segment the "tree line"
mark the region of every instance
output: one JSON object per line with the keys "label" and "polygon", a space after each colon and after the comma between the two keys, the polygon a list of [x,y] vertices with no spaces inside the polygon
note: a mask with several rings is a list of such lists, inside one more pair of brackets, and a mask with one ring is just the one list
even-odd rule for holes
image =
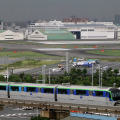
{"label": "tree line", "polygon": [[[65,71],[63,75],[56,76],[52,76],[51,74],[50,80],[51,84],[55,84],[70,83],[72,85],[80,85],[91,86],[92,84],[92,77],[91,75],[87,75],[87,69],[85,68],[81,70],[81,69],[72,68],[68,74],[66,71]],[[103,86],[107,86],[112,87],[115,82],[116,84],[116,86],[119,87],[120,85],[120,76],[118,75],[119,71],[118,69],[111,70],[113,69],[111,68],[108,69],[103,71],[102,74],[102,82]],[[9,76],[8,81],[11,82],[21,82],[32,83],[36,83],[37,80],[42,80],[42,75],[39,75],[39,77],[33,76],[30,74],[26,74],[22,73],[19,75],[13,74]],[[95,70],[97,71],[93,74],[93,84],[94,86],[98,86],[99,84],[99,70]],[[7,77],[6,79],[3,75],[0,75],[0,80],[3,81],[7,81]],[[49,82],[49,76],[45,76],[46,78],[46,84],[50,83]]]}

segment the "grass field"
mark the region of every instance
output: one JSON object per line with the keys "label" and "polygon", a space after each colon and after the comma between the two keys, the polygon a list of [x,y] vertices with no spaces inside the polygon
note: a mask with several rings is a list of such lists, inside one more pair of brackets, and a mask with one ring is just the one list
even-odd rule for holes
{"label": "grass field", "polygon": [[53,56],[42,54],[37,53],[29,51],[12,51],[6,52],[6,51],[4,52],[0,52],[0,57],[7,56],[12,59],[17,58],[24,57],[26,58],[22,60],[14,63],[13,64],[9,64],[1,65],[0,66],[2,69],[0,69],[0,71],[6,70],[7,67],[14,67],[15,69],[24,68],[33,68],[40,67],[45,64],[45,65],[49,65],[53,64],[58,63],[60,62],[60,58],[64,59],[63,58],[65,57]]}
{"label": "grass field", "polygon": [[43,65],[49,65],[59,63],[59,61],[55,60],[57,61],[47,61],[33,60],[22,60],[24,61],[19,61],[12,64],[7,65],[3,65],[3,68],[6,69],[8,67],[14,67],[15,69],[22,68],[32,68],[41,67]]}
{"label": "grass field", "polygon": [[99,50],[95,50],[93,51],[87,51],[85,52],[90,53],[102,55],[115,56],[120,56],[120,50],[103,50],[105,51]]}
{"label": "grass field", "polygon": [[8,57],[13,58],[26,57],[49,57],[49,55],[46,55],[33,52],[29,51],[10,51],[6,52],[7,51],[3,52],[0,52],[0,57],[10,56]]}

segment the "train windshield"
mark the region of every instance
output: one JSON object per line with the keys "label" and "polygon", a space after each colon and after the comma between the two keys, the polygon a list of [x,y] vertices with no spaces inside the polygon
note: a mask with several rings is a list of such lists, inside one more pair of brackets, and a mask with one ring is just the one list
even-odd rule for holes
{"label": "train windshield", "polygon": [[120,90],[115,88],[112,88],[110,89],[112,97],[114,101],[120,100]]}

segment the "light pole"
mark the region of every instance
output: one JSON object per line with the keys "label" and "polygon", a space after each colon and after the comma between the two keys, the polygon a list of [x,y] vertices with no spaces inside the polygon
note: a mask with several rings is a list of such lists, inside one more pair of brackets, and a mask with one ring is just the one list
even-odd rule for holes
{"label": "light pole", "polygon": [[42,76],[43,82],[45,85],[45,69],[46,65],[43,65],[42,68]]}
{"label": "light pole", "polygon": [[12,74],[13,72],[14,67],[7,67],[7,81],[8,83],[9,73],[9,68],[13,69],[12,70]]}
{"label": "light pole", "polygon": [[102,76],[103,68],[101,68],[101,88],[102,86]]}
{"label": "light pole", "polygon": [[[102,86],[102,76],[103,68],[106,66],[101,66],[103,67],[99,67],[101,68],[99,69],[101,73],[100,75],[99,73],[99,78],[101,74],[101,84],[99,81],[101,88]],[[112,65],[109,67],[112,67],[118,65],[120,65],[120,64],[116,64],[116,65]],[[108,63],[108,65],[109,65],[109,64]]]}
{"label": "light pole", "polygon": [[66,52],[66,71],[68,74],[68,52]]}
{"label": "light pole", "polygon": [[93,85],[93,61],[92,63],[92,87]]}
{"label": "light pole", "polygon": [[100,77],[101,75],[100,74],[101,70],[100,65],[99,63],[99,88],[100,86]]}
{"label": "light pole", "polygon": [[49,85],[51,83],[50,80],[50,72],[51,68],[49,68]]}

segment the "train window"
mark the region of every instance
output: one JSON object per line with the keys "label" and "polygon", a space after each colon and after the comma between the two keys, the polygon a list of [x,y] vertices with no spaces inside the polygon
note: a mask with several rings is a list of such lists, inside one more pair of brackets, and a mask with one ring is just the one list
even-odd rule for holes
{"label": "train window", "polygon": [[76,95],[86,95],[86,90],[76,90]]}
{"label": "train window", "polygon": [[53,93],[53,88],[44,88],[44,93]]}
{"label": "train window", "polygon": [[19,91],[19,87],[11,86],[11,91]]}
{"label": "train window", "polygon": [[67,89],[58,89],[58,94],[67,94]]}
{"label": "train window", "polygon": [[103,91],[95,91],[95,96],[103,96]]}
{"label": "train window", "polygon": [[6,90],[6,86],[0,86],[0,90]]}
{"label": "train window", "polygon": [[27,92],[36,92],[36,88],[34,87],[27,87]]}

